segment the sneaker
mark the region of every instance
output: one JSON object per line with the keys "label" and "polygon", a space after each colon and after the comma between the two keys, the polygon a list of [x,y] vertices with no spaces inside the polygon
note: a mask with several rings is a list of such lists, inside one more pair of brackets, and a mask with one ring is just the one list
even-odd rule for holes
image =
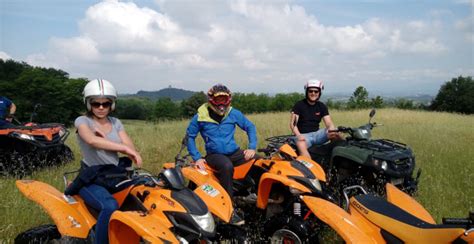
{"label": "sneaker", "polygon": [[241,217],[238,214],[234,209],[234,211],[232,215],[230,220],[230,224],[238,226],[240,226],[244,224],[245,224],[245,220]]}

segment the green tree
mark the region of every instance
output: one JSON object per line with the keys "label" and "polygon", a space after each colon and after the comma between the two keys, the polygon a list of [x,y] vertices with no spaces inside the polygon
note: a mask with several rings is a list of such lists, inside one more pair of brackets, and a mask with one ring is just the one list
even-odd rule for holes
{"label": "green tree", "polygon": [[197,111],[197,110],[202,104],[207,102],[207,98],[206,94],[203,93],[205,92],[198,92],[193,95],[187,99],[182,101],[181,104],[181,112],[184,117],[191,117],[198,112]]}
{"label": "green tree", "polygon": [[437,95],[433,101],[431,107],[432,110],[440,111],[455,112],[469,114],[474,114],[474,82],[471,76],[465,77],[460,76],[449,81],[442,85]]}
{"label": "green tree", "polygon": [[367,108],[370,106],[370,102],[368,100],[368,91],[362,86],[358,86],[360,87],[357,87],[353,94],[350,98],[347,105],[349,109],[356,109]]}
{"label": "green tree", "polygon": [[117,101],[115,116],[121,119],[127,119],[148,120],[153,117],[152,113],[153,109],[153,103],[147,98],[127,98],[125,99],[121,99]]}
{"label": "green tree", "polygon": [[0,94],[9,97],[17,106],[17,118],[21,121],[28,121],[33,110],[36,104],[41,104],[34,121],[39,123],[54,122],[69,124],[80,114],[84,111],[84,106],[82,100],[82,90],[87,81],[84,79],[70,79],[68,74],[63,71],[50,68],[33,67],[24,63],[20,63],[10,60],[6,61],[0,60]]}
{"label": "green tree", "polygon": [[380,96],[376,96],[376,97],[371,99],[370,106],[374,108],[382,108],[384,106],[384,102],[382,97]]}
{"label": "green tree", "polygon": [[402,98],[398,99],[397,98],[394,102],[395,107],[401,109],[415,109],[416,107],[413,102],[413,101],[408,99]]}
{"label": "green tree", "polygon": [[181,113],[179,113],[179,106],[169,98],[167,97],[165,98],[159,98],[156,102],[154,106],[153,114],[153,118],[158,120],[169,119],[175,119],[181,117]]}

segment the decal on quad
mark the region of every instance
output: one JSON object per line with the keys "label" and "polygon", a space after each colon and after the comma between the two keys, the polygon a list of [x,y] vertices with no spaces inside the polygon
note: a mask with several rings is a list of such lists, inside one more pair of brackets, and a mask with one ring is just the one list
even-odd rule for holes
{"label": "decal on quad", "polygon": [[212,186],[208,184],[205,184],[201,186],[201,189],[207,194],[212,197],[215,197],[220,194],[220,192]]}

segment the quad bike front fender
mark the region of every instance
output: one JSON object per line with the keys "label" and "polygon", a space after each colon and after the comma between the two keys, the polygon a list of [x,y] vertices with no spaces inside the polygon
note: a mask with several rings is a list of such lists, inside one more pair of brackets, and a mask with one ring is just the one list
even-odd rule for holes
{"label": "quad bike front fender", "polygon": [[172,232],[162,223],[158,217],[148,214],[148,215],[138,212],[127,212],[115,211],[112,215],[109,224],[109,242],[112,244],[118,244],[139,243],[141,238],[148,242],[146,243],[180,243]]}
{"label": "quad bike front fender", "polygon": [[365,149],[361,149],[357,147],[351,146],[338,146],[333,149],[333,151],[331,157],[331,162],[336,163],[334,160],[336,159],[334,158],[344,158],[350,160],[359,164],[364,164],[369,154]]}
{"label": "quad bike front fender", "polygon": [[214,177],[215,176],[207,171],[199,170],[193,167],[184,167],[182,170],[184,176],[191,181],[197,185],[196,189],[194,191],[206,204],[210,212],[225,222],[229,222],[232,214],[234,210],[232,205],[232,201],[229,195],[226,191],[220,184],[218,180]]}
{"label": "quad bike front fender", "polygon": [[31,180],[17,180],[16,183],[17,188],[25,195],[25,197],[35,202],[45,210],[56,225],[61,235],[82,238],[87,238],[89,231],[96,222],[95,218],[90,214],[82,200],[78,198],[72,198],[73,202],[69,202],[65,200],[64,196],[65,195],[52,186],[42,182]]}
{"label": "quad bike front fender", "polygon": [[271,173],[264,173],[261,177],[259,183],[257,199],[257,207],[261,209],[265,209],[266,208],[273,183],[277,182],[300,191],[309,193],[312,191],[305,186],[293,180],[283,176],[278,175]]}
{"label": "quad bike front fender", "polygon": [[357,219],[352,217],[351,215],[342,209],[338,206],[330,202],[323,199],[309,196],[302,196],[302,200],[307,206],[316,216],[319,219],[327,224],[333,229],[344,239],[346,243],[384,243],[383,240],[377,240],[373,238],[367,234],[367,230],[364,229],[364,226],[359,224]]}
{"label": "quad bike front fender", "polygon": [[322,167],[316,162],[310,158],[303,156],[299,156],[295,159],[303,163],[316,177],[319,181],[327,182],[326,181],[326,175]]}
{"label": "quad bike front fender", "polygon": [[424,221],[431,224],[437,224],[433,218],[425,208],[414,199],[393,185],[387,182],[386,187],[387,197],[387,201],[397,206],[411,214]]}

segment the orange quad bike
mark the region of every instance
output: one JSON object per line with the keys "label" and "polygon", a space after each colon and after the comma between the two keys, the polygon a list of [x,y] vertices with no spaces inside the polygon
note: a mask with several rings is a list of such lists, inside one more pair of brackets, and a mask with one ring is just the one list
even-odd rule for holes
{"label": "orange quad bike", "polygon": [[[293,149],[286,144],[279,148],[271,148],[259,149],[260,152],[264,152],[266,156],[250,160],[240,165],[235,166],[233,178],[234,202],[236,209],[245,220],[245,225],[239,227],[228,225],[232,211],[224,218],[219,217],[217,235],[219,240],[229,240],[234,243],[255,242],[313,243],[317,240],[320,223],[310,212],[309,208],[303,202],[301,197],[306,195],[332,200],[326,188],[326,178],[323,169],[316,163],[310,159],[295,154]],[[188,186],[192,189],[200,189],[210,182],[218,181],[213,169],[206,165],[206,170],[198,169],[191,162],[183,166],[183,174],[190,182]],[[187,144],[187,136],[182,141],[182,146],[177,158],[186,158],[190,155],[181,156],[183,150]],[[226,192],[225,197],[229,199],[228,204],[232,204],[229,196]],[[171,163],[164,167],[175,167]],[[225,191],[221,186],[219,192]]]}
{"label": "orange quad bike", "polygon": [[[210,193],[200,188],[193,191],[186,187],[182,173],[177,169],[164,169],[157,177],[141,170],[129,170],[127,179],[118,184],[130,184],[122,190],[113,195],[119,204],[120,208],[112,214],[109,224],[109,243],[185,243],[201,241],[206,241],[215,235],[215,222],[205,203],[198,195],[206,195]],[[16,184],[19,190],[29,199],[40,205],[49,214],[55,225],[39,226],[26,231],[18,235],[15,239],[15,243],[43,243],[55,240],[70,243],[92,243],[94,239],[94,228],[96,221],[97,211],[86,205],[79,195],[66,196],[55,188],[45,183],[32,180],[18,180]]]}
{"label": "orange quad bike", "polygon": [[[25,123],[21,123],[14,118],[16,124],[6,127],[0,128],[0,175],[11,175],[22,176],[30,173],[36,169],[60,164],[60,163],[72,161],[74,156],[70,148],[64,143],[70,133],[63,124],[55,123],[49,123],[39,124],[31,122]],[[36,105],[34,111],[40,106]],[[33,121],[33,116],[31,116],[30,121]]]}
{"label": "orange quad bike", "polygon": [[[443,218],[443,224],[436,224],[432,216],[420,204],[407,194],[400,190],[392,184],[386,183],[386,199],[372,194],[367,194],[365,190],[360,186],[352,186],[344,188],[344,193],[346,200],[346,207],[347,211],[330,202],[323,199],[309,196],[303,196],[303,200],[318,218],[330,226],[348,243],[461,243],[470,244],[474,243],[474,212],[470,213],[468,218]],[[355,189],[361,190],[364,194],[353,196],[349,199],[348,193]]]}

